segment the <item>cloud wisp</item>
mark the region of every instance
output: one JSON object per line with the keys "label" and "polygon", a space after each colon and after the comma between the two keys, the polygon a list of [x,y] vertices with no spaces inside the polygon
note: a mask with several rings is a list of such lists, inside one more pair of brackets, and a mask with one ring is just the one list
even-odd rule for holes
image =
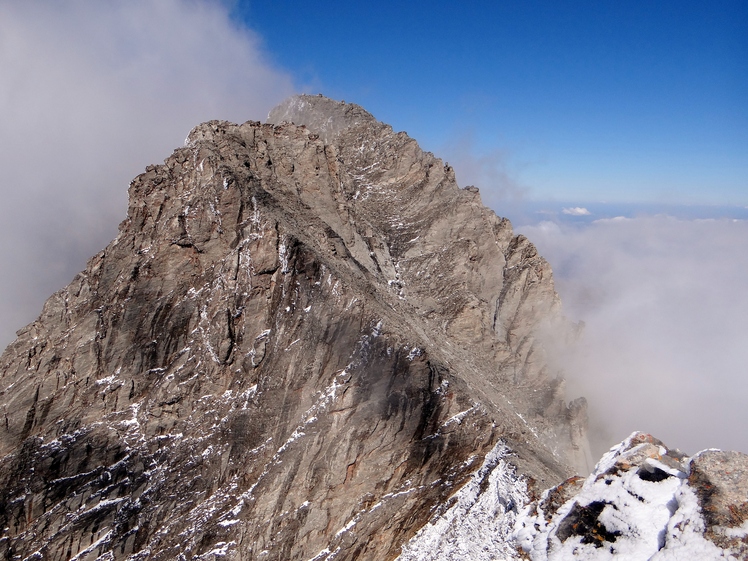
{"label": "cloud wisp", "polygon": [[527,196],[529,189],[520,183],[510,165],[512,163],[510,155],[506,151],[499,149],[481,150],[477,145],[472,133],[463,131],[457,134],[454,139],[443,146],[438,155],[444,158],[455,170],[457,182],[461,187],[474,186],[480,189],[483,202],[489,206],[494,206],[499,203],[514,205],[518,204]]}
{"label": "cloud wisp", "polygon": [[711,446],[748,452],[748,407],[748,344],[748,298],[745,293],[748,270],[748,220],[678,220],[667,216],[601,220],[580,227],[549,222],[519,228],[550,262],[567,317],[586,322],[578,347],[557,350],[556,355],[568,378],[569,396],[586,395],[590,404],[592,436],[598,452],[637,430],[650,432],[670,445],[691,453]]}
{"label": "cloud wisp", "polygon": [[0,138],[0,264],[0,348],[12,340],[15,331],[36,317],[45,298],[69,282],[86,260],[109,242],[125,212],[128,182],[149,164],[161,161],[180,145],[192,126],[208,119],[263,120],[269,109],[294,90],[291,78],[268,60],[258,36],[230,20],[225,3],[193,0],[116,0],[112,2],[77,0],[63,3],[45,2],[8,2],[0,4]]}
{"label": "cloud wisp", "polygon": [[592,214],[587,208],[581,207],[571,207],[569,208],[563,208],[562,211],[563,214],[574,216],[588,216]]}

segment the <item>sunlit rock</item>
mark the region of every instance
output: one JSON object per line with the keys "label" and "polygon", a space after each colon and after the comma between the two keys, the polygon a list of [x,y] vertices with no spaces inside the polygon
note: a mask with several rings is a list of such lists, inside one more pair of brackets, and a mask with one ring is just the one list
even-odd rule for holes
{"label": "sunlit rock", "polygon": [[[510,224],[482,205],[477,189],[459,189],[452,169],[403,133],[395,133],[358,106],[307,96],[293,99],[273,113],[294,124],[208,122],[197,127],[163,165],[151,166],[130,184],[128,214],[115,239],[67,287],[49,298],[37,320],[22,330],[0,359],[0,431],[0,556],[10,559],[390,559],[463,489],[478,489],[468,511],[507,514],[498,524],[505,529],[522,501],[567,478],[584,455],[586,417],[581,402],[567,408],[557,373],[550,370],[537,333],[566,329],[548,265],[526,238],[514,235]],[[489,489],[505,488],[508,480],[520,482],[511,504],[480,499],[486,473]]]}

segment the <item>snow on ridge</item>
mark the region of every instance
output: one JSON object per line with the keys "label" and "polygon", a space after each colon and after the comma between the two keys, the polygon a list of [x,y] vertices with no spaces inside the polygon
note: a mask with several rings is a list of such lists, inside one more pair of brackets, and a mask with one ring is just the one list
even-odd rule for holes
{"label": "snow on ridge", "polygon": [[[470,479],[452,498],[453,506],[431,519],[402,549],[397,561],[518,561],[523,558],[532,561],[675,561],[688,560],[711,561],[739,561],[744,556],[728,544],[724,550],[709,538],[696,487],[689,484],[689,474],[693,459],[665,447],[660,441],[645,433],[636,432],[605,454],[587,479],[573,478],[545,492],[539,501],[530,503],[526,483],[506,460],[511,451],[502,441],[498,443]],[[748,537],[748,521],[733,528],[711,529],[728,538],[737,538],[742,544]]]}
{"label": "snow on ridge", "polygon": [[552,493],[563,494],[563,488],[569,481],[545,492],[539,502],[528,505],[517,520],[514,539],[532,561],[562,561],[570,559],[585,561],[623,560],[627,561],[728,560],[737,561],[737,557],[718,547],[704,536],[705,523],[695,491],[688,483],[688,460],[664,447],[661,442],[644,433],[635,433],[605,454],[580,489],[554,510]]}
{"label": "snow on ridge", "polygon": [[[512,544],[512,536],[517,510],[527,503],[529,499],[525,481],[515,473],[514,467],[504,459],[510,454],[509,448],[500,440],[486,456],[482,465],[471,478],[454,496],[456,500],[452,507],[426,524],[403,548],[397,561],[455,561],[459,560],[486,561],[500,559],[519,559],[518,555]],[[481,489],[487,479],[489,485]]]}

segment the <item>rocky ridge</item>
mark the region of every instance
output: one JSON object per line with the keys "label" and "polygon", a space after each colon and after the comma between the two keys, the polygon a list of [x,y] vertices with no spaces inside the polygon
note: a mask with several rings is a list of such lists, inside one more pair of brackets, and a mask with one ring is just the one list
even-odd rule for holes
{"label": "rocky ridge", "polygon": [[532,561],[562,561],[568,559],[598,560],[621,559],[658,561],[675,560],[742,560],[748,558],[748,455],[717,450],[705,450],[689,458],[676,449],[670,449],[652,435],[636,432],[605,455],[588,478],[575,477],[547,491],[539,501],[532,503],[516,518],[513,538]]}
{"label": "rocky ridge", "polygon": [[[525,523],[540,512],[541,492],[590,467],[584,400],[565,404],[562,381],[549,367],[543,351],[543,337],[568,337],[549,267],[529,242],[482,204],[477,188],[458,188],[451,168],[359,107],[314,96],[298,96],[277,107],[266,122],[200,124],[164,164],[150,167],[130,184],[128,212],[116,238],[69,285],[48,300],[38,320],[22,330],[0,358],[0,406],[4,415],[0,448],[0,554],[8,559],[144,560],[149,559],[490,559],[522,556],[515,539],[537,557],[552,540],[554,524]],[[740,501],[713,499],[720,526]],[[467,557],[459,544],[478,543],[484,557]],[[715,533],[729,541],[736,532]]]}
{"label": "rocky ridge", "polygon": [[[584,418],[562,404],[559,383],[548,370],[536,338],[541,327],[557,319],[559,306],[548,265],[525,238],[481,204],[477,189],[458,189],[451,168],[357,106],[304,95],[291,100],[270,115],[278,124],[210,122],[200,125],[163,165],[150,167],[130,184],[128,213],[116,237],[69,286],[49,298],[38,320],[22,330],[0,359],[3,437],[0,441],[1,552],[6,558],[81,559],[392,559],[438,506],[466,482],[500,440],[513,451],[513,464],[542,490],[569,475]],[[296,125],[273,117],[291,114]]]}
{"label": "rocky ridge", "polygon": [[648,434],[636,432],[604,455],[588,478],[575,476],[544,492],[538,499],[530,500],[526,480],[513,468],[508,450],[500,443],[486,458],[483,465],[451,499],[451,506],[440,511],[404,546],[400,561],[489,561],[498,560],[563,561],[573,559],[587,561],[671,561],[675,560],[738,561],[748,558],[748,455],[707,449],[689,458]]}

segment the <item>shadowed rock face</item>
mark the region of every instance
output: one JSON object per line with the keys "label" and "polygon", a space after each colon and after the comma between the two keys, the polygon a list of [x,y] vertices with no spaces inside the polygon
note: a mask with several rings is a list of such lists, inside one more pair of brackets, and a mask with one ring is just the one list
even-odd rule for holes
{"label": "shadowed rock face", "polygon": [[269,119],[309,125],[211,122],[196,127],[163,166],[151,166],[131,183],[128,213],[116,239],[66,288],[49,298],[38,320],[25,328],[0,358],[0,529],[0,557],[24,559],[392,559],[441,504],[465,483],[500,439],[512,450],[511,464],[538,490],[556,484],[570,474],[569,462],[585,462],[584,403],[565,407],[560,382],[549,373],[536,335],[550,324],[563,331],[549,267],[531,244],[481,203],[476,189],[458,189],[451,168],[357,106],[302,95],[277,108]]}

